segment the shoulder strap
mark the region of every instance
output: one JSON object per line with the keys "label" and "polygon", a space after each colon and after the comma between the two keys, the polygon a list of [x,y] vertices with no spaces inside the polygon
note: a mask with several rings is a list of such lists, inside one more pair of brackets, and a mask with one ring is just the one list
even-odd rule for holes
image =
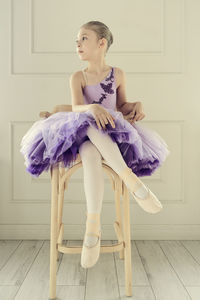
{"label": "shoulder strap", "polygon": [[86,75],[83,69],[82,71],[83,75],[86,83],[87,85],[87,80]]}

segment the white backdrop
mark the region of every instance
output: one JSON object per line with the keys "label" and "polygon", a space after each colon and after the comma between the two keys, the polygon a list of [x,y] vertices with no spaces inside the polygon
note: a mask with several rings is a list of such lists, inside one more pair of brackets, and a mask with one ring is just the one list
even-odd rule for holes
{"label": "white backdrop", "polygon": [[[108,25],[114,35],[114,43],[110,48],[106,58],[106,64],[120,67],[126,72],[128,101],[142,101],[146,117],[140,122],[159,133],[166,141],[171,152],[165,163],[150,177],[142,177],[144,181],[162,202],[164,209],[157,215],[148,214],[141,209],[130,195],[131,211],[132,239],[199,239],[200,235],[199,217],[200,213],[199,165],[200,93],[200,58],[200,20],[199,16],[200,0],[168,0],[90,1],[86,1],[12,0],[0,0],[0,83],[1,99],[0,122],[1,137],[0,158],[1,167],[0,178],[1,182],[0,193],[0,239],[50,239],[50,200],[51,194],[50,173],[43,173],[37,178],[32,177],[25,169],[23,157],[19,151],[21,138],[35,121],[39,119],[40,110],[51,110],[56,104],[71,104],[69,84],[69,77],[72,73],[85,67],[88,63],[80,61],[76,53],[76,36],[81,25],[91,20],[99,20]],[[84,233],[86,202],[83,185],[83,172],[81,168],[71,178],[69,188],[65,194],[64,214],[65,232],[64,238],[75,239],[82,239]],[[105,191],[102,212],[102,239],[115,238],[113,223],[115,218],[114,195],[108,178],[105,173]]]}

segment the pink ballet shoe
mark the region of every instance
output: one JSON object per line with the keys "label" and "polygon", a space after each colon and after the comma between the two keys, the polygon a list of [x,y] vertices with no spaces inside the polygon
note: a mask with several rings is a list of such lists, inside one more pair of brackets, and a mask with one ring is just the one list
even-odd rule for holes
{"label": "pink ballet shoe", "polygon": [[144,184],[142,182],[135,174],[130,167],[126,167],[119,175],[126,185],[132,186],[131,191],[130,191],[132,195],[136,201],[141,207],[146,212],[154,214],[154,213],[158,213],[163,207],[161,203],[158,199],[149,188],[145,186],[146,187],[148,192],[146,197],[145,198],[141,198],[139,197],[135,194],[138,189],[142,186],[144,186]]}
{"label": "pink ballet shoe", "polygon": [[[98,260],[100,252],[100,246],[101,234],[101,230],[99,230],[100,225],[100,214],[98,213],[85,213],[87,214],[86,231],[85,235],[96,236],[98,237],[97,243],[96,244],[92,246],[87,246],[84,241],[83,243],[81,255],[81,266],[84,268],[89,268],[95,265]],[[85,241],[85,236],[84,239]]]}

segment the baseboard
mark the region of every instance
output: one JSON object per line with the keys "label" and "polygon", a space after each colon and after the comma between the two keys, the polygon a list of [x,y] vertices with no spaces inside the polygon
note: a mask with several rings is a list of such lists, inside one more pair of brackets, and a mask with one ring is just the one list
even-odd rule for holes
{"label": "baseboard", "polygon": [[[131,240],[200,240],[200,224],[146,224],[132,224],[131,227]],[[0,224],[0,240],[17,240],[21,239],[26,240],[50,240],[50,225],[42,224],[37,225],[31,224],[24,225],[14,224]],[[85,225],[77,224],[79,225],[74,225],[64,224],[64,240],[82,240],[84,235],[85,229]],[[102,225],[102,240],[117,240],[113,225]]]}

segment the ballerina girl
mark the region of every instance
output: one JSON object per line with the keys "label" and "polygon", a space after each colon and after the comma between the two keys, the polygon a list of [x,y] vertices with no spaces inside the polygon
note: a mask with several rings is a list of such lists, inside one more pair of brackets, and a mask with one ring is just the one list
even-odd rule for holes
{"label": "ballerina girl", "polygon": [[164,161],[170,152],[165,142],[156,132],[134,123],[142,120],[145,116],[141,102],[126,102],[125,73],[121,68],[107,65],[105,60],[106,54],[113,41],[113,36],[110,30],[104,23],[97,21],[90,21],[80,27],[77,38],[77,53],[80,59],[88,62],[87,68],[74,72],[70,77],[72,112],[68,111],[68,105],[57,105],[52,113],[42,112],[44,119],[35,122],[23,138],[21,144],[21,152],[24,156],[28,172],[35,176],[39,176],[43,171],[47,171],[52,164],[62,161],[66,167],[70,167],[79,152],[83,165],[84,185],[87,207],[87,214],[86,227],[81,256],[81,264],[83,268],[92,267],[98,260],[100,251],[101,229],[100,220],[104,189],[104,181],[102,163],[102,157],[122,179],[136,201],[143,210],[149,213],[158,213],[163,207],[158,199],[149,188],[145,186],[139,177],[151,175]]}

